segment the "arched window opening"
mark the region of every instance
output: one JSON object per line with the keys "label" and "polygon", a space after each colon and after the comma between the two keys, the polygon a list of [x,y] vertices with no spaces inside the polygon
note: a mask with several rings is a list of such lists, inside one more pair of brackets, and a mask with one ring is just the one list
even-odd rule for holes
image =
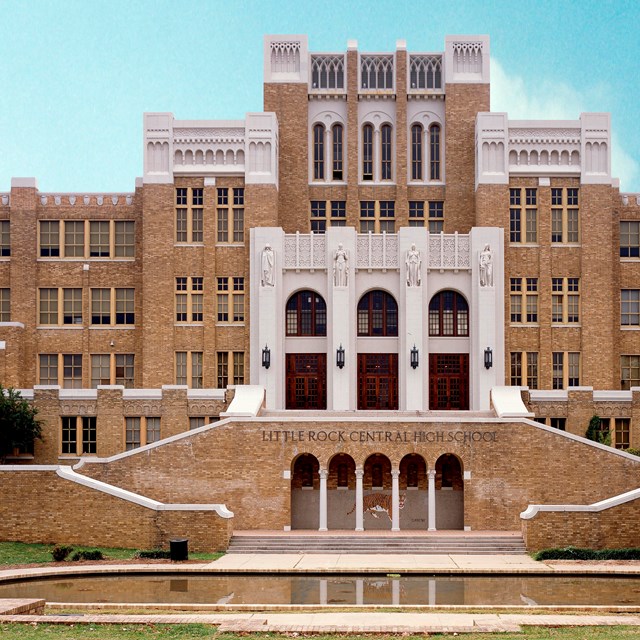
{"label": "arched window opening", "polygon": [[341,463],[338,465],[337,476],[337,487],[348,487],[348,467],[346,463]]}
{"label": "arched window opening", "polygon": [[313,487],[313,466],[310,462],[306,462],[302,464],[301,473],[301,483],[302,487]]}
{"label": "arched window opening", "polygon": [[469,335],[469,317],[468,304],[462,295],[453,291],[447,290],[436,294],[432,299],[429,305],[429,336],[437,336],[456,337]]}
{"label": "arched window opening", "polygon": [[411,180],[422,180],[423,174],[423,130],[422,126],[418,124],[414,124],[411,129],[411,151],[412,155],[411,170]]}
{"label": "arched window opening", "polygon": [[333,180],[343,180],[343,127],[339,124],[333,125],[332,134],[332,176]]}
{"label": "arched window opening", "polygon": [[373,127],[369,123],[363,126],[362,135],[362,181],[373,181]]}
{"label": "arched window opening", "polygon": [[314,162],[314,180],[324,180],[324,142],[325,130],[323,125],[316,124],[313,129]]}
{"label": "arched window opening", "polygon": [[309,290],[305,290],[292,295],[288,301],[286,307],[286,336],[326,336],[326,304],[321,295]]}
{"label": "arched window opening", "polygon": [[372,465],[372,488],[381,488],[383,485],[383,476],[382,465],[378,463]]}
{"label": "arched window opening", "polygon": [[407,487],[418,487],[418,465],[414,462],[409,462],[407,469]]}
{"label": "arched window opening", "polygon": [[395,299],[389,294],[383,291],[375,290],[364,295],[360,300],[358,304],[358,336],[398,336],[398,308]]}
{"label": "arched window opening", "polygon": [[392,127],[386,123],[381,129],[381,180],[392,180]]}
{"label": "arched window opening", "polygon": [[440,125],[435,124],[430,127],[430,180],[441,180],[440,163]]}

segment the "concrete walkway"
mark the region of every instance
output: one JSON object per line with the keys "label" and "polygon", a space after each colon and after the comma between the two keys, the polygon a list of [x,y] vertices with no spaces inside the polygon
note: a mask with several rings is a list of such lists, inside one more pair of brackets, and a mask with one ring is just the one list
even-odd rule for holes
{"label": "concrete walkway", "polygon": [[337,612],[333,613],[277,613],[261,612],[253,614],[232,613],[226,614],[105,615],[86,614],[58,616],[54,615],[42,616],[25,615],[11,616],[0,616],[0,623],[13,622],[27,623],[74,624],[204,624],[217,626],[220,632],[368,633],[466,633],[520,631],[522,626],[604,626],[621,625],[640,626],[640,615],[538,615],[514,614],[418,613]]}

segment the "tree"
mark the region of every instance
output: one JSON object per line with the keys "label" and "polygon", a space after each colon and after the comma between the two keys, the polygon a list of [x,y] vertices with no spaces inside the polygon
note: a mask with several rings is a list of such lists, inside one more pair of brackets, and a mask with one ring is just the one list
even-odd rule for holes
{"label": "tree", "polygon": [[23,398],[18,390],[11,388],[4,388],[0,383],[0,462],[4,463],[7,456],[12,454],[15,448],[27,448],[31,446],[35,439],[43,440],[41,423],[37,418],[37,409],[30,404],[27,400]]}
{"label": "tree", "polygon": [[603,429],[601,419],[598,415],[593,415],[589,423],[585,436],[586,438],[598,443],[610,446],[611,442],[611,435],[609,429]]}

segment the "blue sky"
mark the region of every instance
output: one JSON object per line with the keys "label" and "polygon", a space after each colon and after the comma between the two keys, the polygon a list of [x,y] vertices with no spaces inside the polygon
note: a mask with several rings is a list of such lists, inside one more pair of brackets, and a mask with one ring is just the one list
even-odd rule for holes
{"label": "blue sky", "polygon": [[640,193],[640,76],[639,2],[628,0],[595,2],[563,0],[473,2],[469,1],[321,1],[145,0],[0,0],[0,192],[9,190],[11,176],[36,176],[41,191],[131,191],[142,170],[142,112],[147,111],[172,111],[178,119],[223,119],[244,117],[245,112],[262,110],[262,40],[265,33],[307,33],[311,51],[343,51],[348,39],[357,39],[361,51],[394,51],[397,38],[406,38],[409,51],[442,51],[446,34],[487,34],[491,37],[492,71],[492,110],[507,111],[511,118],[577,118],[581,111],[608,111],[613,114],[613,174],[621,179],[621,190]]}

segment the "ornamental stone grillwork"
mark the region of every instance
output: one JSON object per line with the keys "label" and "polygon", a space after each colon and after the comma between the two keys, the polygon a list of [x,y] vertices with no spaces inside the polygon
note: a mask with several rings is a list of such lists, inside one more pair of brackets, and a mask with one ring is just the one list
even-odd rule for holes
{"label": "ornamental stone grillwork", "polygon": [[286,234],[284,240],[284,269],[321,269],[326,268],[326,237],[322,234]]}
{"label": "ornamental stone grillwork", "polygon": [[299,73],[300,69],[300,55],[301,43],[298,41],[281,41],[270,43],[271,55],[271,67],[272,73]]}
{"label": "ornamental stone grillwork", "polygon": [[437,89],[442,89],[442,55],[410,55],[410,86],[412,90]]}
{"label": "ornamental stone grillwork", "polygon": [[360,60],[361,74],[361,88],[365,90],[388,90],[393,89],[393,55],[362,55]]}
{"label": "ornamental stone grillwork", "polygon": [[192,128],[178,128],[174,129],[174,143],[186,144],[195,143],[228,142],[244,142],[245,130],[243,127],[197,127]]}
{"label": "ornamental stone grillwork", "polygon": [[429,258],[428,265],[430,269],[471,269],[470,250],[470,242],[468,234],[459,234],[429,234]]}
{"label": "ornamental stone grillwork", "polygon": [[358,234],[356,242],[356,268],[361,269],[393,269],[398,268],[398,239],[396,234]]}
{"label": "ornamental stone grillwork", "polygon": [[311,76],[311,85],[312,89],[344,89],[344,55],[329,54],[325,55],[313,55],[311,58],[311,68],[312,72]]}

